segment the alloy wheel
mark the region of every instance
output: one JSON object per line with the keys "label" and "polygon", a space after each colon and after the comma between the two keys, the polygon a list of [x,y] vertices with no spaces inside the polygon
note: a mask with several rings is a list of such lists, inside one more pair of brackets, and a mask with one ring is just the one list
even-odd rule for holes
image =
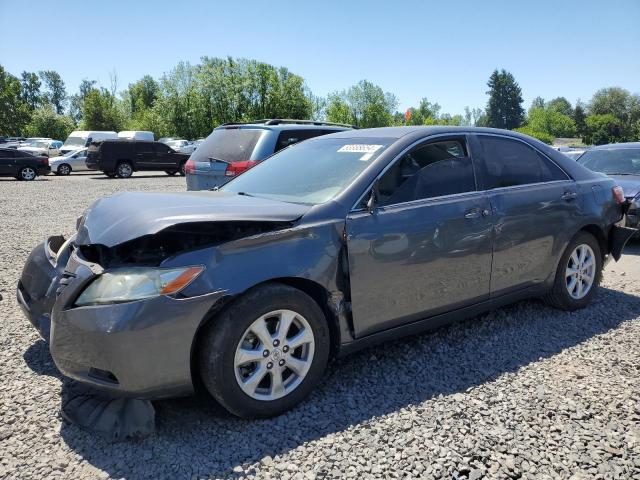
{"label": "alloy wheel", "polygon": [[301,315],[291,310],[275,310],[259,317],[246,330],[236,348],[234,363],[235,376],[239,386],[248,396],[257,400],[270,401],[286,396],[301,384],[312,365],[315,343],[313,332],[307,320]]}
{"label": "alloy wheel", "polygon": [[35,179],[37,175],[34,169],[30,167],[24,167],[20,172],[20,177],[24,180],[26,181],[30,181]]}
{"label": "alloy wheel", "polygon": [[569,294],[573,299],[579,300],[583,298],[588,294],[592,287],[595,279],[596,271],[596,262],[595,255],[591,247],[586,244],[579,244],[573,251],[569,257],[565,273],[566,281],[566,287]]}
{"label": "alloy wheel", "polygon": [[64,164],[63,164],[58,167],[58,173],[65,176],[70,174],[71,173],[71,169],[68,165]]}
{"label": "alloy wheel", "polygon": [[132,174],[132,170],[131,166],[127,163],[121,163],[117,168],[117,173],[119,177],[126,178],[130,177]]}

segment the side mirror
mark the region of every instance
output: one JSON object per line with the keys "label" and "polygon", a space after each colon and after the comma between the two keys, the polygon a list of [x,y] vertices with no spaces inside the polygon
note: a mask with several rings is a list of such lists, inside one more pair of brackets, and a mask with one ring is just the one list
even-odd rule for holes
{"label": "side mirror", "polygon": [[378,179],[374,183],[370,193],[370,195],[366,203],[367,209],[370,214],[374,214],[375,212],[378,200],[378,194],[379,190]]}

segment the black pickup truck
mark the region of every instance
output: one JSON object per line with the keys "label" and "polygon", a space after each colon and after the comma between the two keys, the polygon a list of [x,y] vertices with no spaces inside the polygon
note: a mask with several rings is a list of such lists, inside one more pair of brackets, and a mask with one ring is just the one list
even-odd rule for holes
{"label": "black pickup truck", "polygon": [[184,168],[189,155],[176,152],[164,143],[148,141],[117,139],[90,144],[85,165],[91,170],[100,170],[110,177],[128,178],[136,171],[165,171],[169,176],[178,173],[184,176]]}

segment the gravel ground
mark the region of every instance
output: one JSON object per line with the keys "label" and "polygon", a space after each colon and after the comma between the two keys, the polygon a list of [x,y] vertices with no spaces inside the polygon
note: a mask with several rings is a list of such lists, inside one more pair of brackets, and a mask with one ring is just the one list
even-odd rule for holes
{"label": "gravel ground", "polygon": [[0,264],[0,401],[0,478],[294,478],[601,478],[640,479],[640,296],[640,246],[632,245],[621,263],[609,266],[597,300],[588,309],[573,313],[558,312],[537,301],[527,301],[432,333],[370,349],[333,363],[322,384],[305,403],[287,414],[273,420],[247,421],[232,418],[204,396],[155,403],[157,433],[143,440],[112,444],[63,421],[58,410],[69,383],[59,375],[44,344],[20,312],[13,293],[21,268],[31,248],[48,234],[73,232],[76,217],[95,199],[119,190],[183,191],[184,178],[137,174],[130,180],[110,180],[86,173],[67,178],[49,177],[29,183],[0,179]]}

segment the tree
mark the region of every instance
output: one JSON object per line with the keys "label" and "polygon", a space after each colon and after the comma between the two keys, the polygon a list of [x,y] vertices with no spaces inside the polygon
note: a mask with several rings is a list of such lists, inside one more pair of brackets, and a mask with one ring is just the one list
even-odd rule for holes
{"label": "tree", "polygon": [[131,104],[131,111],[134,115],[137,112],[146,110],[151,108],[160,94],[160,85],[149,75],[145,75],[144,77],[135,83],[129,85],[128,91]]}
{"label": "tree", "polygon": [[69,116],[57,114],[50,105],[46,105],[34,111],[30,121],[25,128],[25,135],[35,137],[46,137],[63,140],[75,129],[75,123]]}
{"label": "tree", "polygon": [[572,117],[574,121],[576,128],[576,132],[580,137],[584,137],[586,130],[586,124],[585,122],[586,116],[584,104],[579,100],[578,100],[574,109]]}
{"label": "tree", "polygon": [[523,123],[524,117],[524,109],[521,107],[523,102],[521,89],[512,74],[502,69],[500,72],[496,69],[492,74],[487,84],[489,88],[489,100],[486,109],[487,125],[495,128],[512,129],[518,127]]}
{"label": "tree", "polygon": [[464,119],[462,125],[467,126],[479,126],[479,122],[483,115],[483,111],[479,108],[475,108],[471,109],[467,106],[464,110],[465,111],[464,115]]}
{"label": "tree", "polygon": [[37,74],[33,72],[29,72],[23,71],[21,75],[21,92],[22,98],[29,108],[31,110],[35,110],[42,102],[42,95],[40,91],[41,83]]}
{"label": "tree", "polygon": [[585,143],[599,145],[620,141],[623,137],[623,126],[621,120],[612,114],[597,114],[587,116],[585,121],[586,125],[586,134],[584,140]]}
{"label": "tree", "polygon": [[569,117],[573,115],[573,109],[570,102],[564,97],[558,97],[548,102],[547,107],[548,109],[553,110],[562,114]]}
{"label": "tree", "polygon": [[529,126],[525,126],[514,129],[516,131],[535,138],[547,144],[552,144],[554,140],[554,136],[542,131],[536,130]]}
{"label": "tree", "polygon": [[328,98],[327,117],[329,121],[352,124],[364,128],[388,126],[393,124],[394,112],[398,104],[396,97],[388,92],[384,92],[382,88],[366,80],[363,80],[344,91],[331,93]]}
{"label": "tree", "polygon": [[543,132],[554,137],[573,137],[576,133],[576,126],[574,121],[568,116],[563,114],[549,106],[546,108],[534,108],[529,111],[526,125],[534,131]]}
{"label": "tree", "polygon": [[29,117],[29,108],[22,97],[21,84],[19,80],[14,76],[10,74],[0,65],[0,135],[9,135],[11,136],[20,135],[24,126],[27,122]]}
{"label": "tree", "polygon": [[538,96],[533,99],[530,109],[530,110],[538,108],[546,108],[546,104],[545,100],[542,97]]}
{"label": "tree", "polygon": [[114,97],[107,89],[103,88],[98,89],[94,88],[87,93],[82,106],[82,127],[86,130],[97,130],[118,131],[122,130],[125,123],[125,119],[122,111],[120,111]]}
{"label": "tree", "polygon": [[67,97],[66,89],[63,81],[60,75],[56,71],[49,70],[45,71],[40,71],[39,75],[46,89],[44,94],[45,98],[54,108],[57,114],[62,114],[64,110],[64,104]]}
{"label": "tree", "polygon": [[95,89],[96,81],[92,80],[83,79],[79,87],[79,92],[75,94],[70,97],[70,106],[69,110],[71,118],[77,123],[81,121],[82,117],[82,112],[83,104],[89,92]]}

